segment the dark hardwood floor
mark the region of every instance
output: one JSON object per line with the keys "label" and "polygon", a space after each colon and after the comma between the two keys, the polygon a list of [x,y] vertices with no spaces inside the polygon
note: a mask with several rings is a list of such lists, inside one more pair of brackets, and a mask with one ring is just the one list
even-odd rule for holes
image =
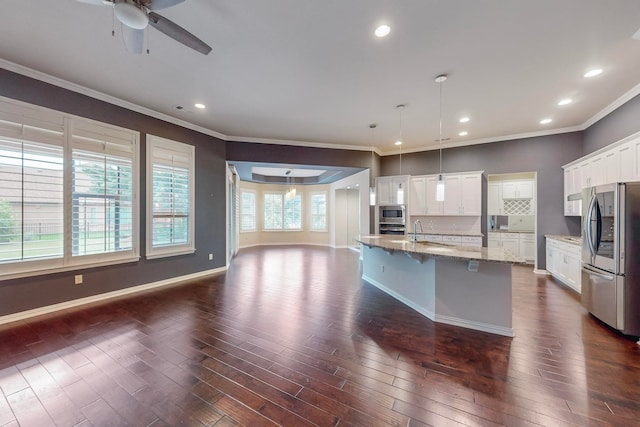
{"label": "dark hardwood floor", "polygon": [[532,274],[530,267],[514,267],[514,326],[517,337],[507,338],[432,322],[361,280],[357,252],[308,246],[243,249],[225,275],[0,327],[0,426],[161,426],[304,425],[341,426],[556,425],[638,425],[640,418],[640,347],[633,340],[619,336],[585,313],[576,294],[547,277]]}

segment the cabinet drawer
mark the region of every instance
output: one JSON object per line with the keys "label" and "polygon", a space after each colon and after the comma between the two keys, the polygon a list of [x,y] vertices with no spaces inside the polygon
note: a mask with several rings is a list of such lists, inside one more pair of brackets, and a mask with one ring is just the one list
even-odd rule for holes
{"label": "cabinet drawer", "polygon": [[446,236],[442,236],[442,242],[445,243],[449,244],[460,245],[461,243],[461,236],[450,236],[444,235]]}
{"label": "cabinet drawer", "polygon": [[461,239],[461,244],[464,246],[481,247],[482,245],[482,237],[474,236],[462,236]]}
{"label": "cabinet drawer", "polygon": [[443,236],[441,235],[425,235],[424,238],[424,240],[431,242],[442,242],[443,240]]}

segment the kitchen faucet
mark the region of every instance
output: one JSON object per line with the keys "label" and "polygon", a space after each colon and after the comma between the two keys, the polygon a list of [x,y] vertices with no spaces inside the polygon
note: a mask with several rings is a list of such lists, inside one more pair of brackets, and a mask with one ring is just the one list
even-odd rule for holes
{"label": "kitchen faucet", "polygon": [[423,230],[422,225],[420,220],[416,220],[414,223],[413,229],[413,235],[411,240],[412,242],[416,242],[417,240],[417,226],[419,223],[420,227],[420,232],[423,233]]}

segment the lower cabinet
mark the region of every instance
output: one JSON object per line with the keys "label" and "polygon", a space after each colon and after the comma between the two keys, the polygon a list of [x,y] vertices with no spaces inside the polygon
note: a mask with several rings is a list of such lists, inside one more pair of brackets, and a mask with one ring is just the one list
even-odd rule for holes
{"label": "lower cabinet", "polygon": [[551,238],[547,238],[546,243],[546,269],[553,277],[565,284],[577,292],[581,294],[581,250],[580,246]]}
{"label": "lower cabinet", "polygon": [[502,248],[509,251],[514,255],[519,256],[530,262],[535,261],[535,235],[532,233],[522,233],[512,232],[508,233],[504,232],[490,232],[488,235],[488,248]]}
{"label": "lower cabinet", "polygon": [[462,246],[482,247],[482,237],[478,236],[470,236],[448,235],[433,235],[428,234],[424,235],[419,235],[417,240],[421,240],[431,242]]}

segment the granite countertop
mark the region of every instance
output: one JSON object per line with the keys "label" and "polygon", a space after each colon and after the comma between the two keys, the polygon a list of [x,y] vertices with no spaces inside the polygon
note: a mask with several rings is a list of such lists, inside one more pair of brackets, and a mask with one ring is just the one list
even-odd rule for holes
{"label": "granite countertop", "polygon": [[545,238],[550,239],[556,240],[571,244],[578,246],[582,246],[582,240],[581,236],[576,236],[556,235],[545,235]]}
{"label": "granite countertop", "polygon": [[[416,233],[419,235],[439,235],[458,236],[481,237],[485,236],[481,233],[477,233],[460,231],[431,231],[427,230],[427,231]],[[413,231],[407,233],[413,235]]]}
{"label": "granite countertop", "polygon": [[535,232],[533,231],[519,231],[515,230],[511,231],[511,230],[498,229],[494,229],[492,230],[488,230],[488,232],[489,234],[494,233],[509,233],[528,234],[532,234]]}
{"label": "granite countertop", "polygon": [[401,251],[413,256],[428,256],[452,258],[456,259],[494,262],[516,264],[525,264],[526,262],[523,258],[513,255],[508,251],[501,248],[473,247],[449,245],[440,243],[424,242],[412,242],[410,238],[403,238],[400,236],[375,235],[371,236],[363,236],[356,240],[366,246],[373,247],[377,247],[387,251]]}

